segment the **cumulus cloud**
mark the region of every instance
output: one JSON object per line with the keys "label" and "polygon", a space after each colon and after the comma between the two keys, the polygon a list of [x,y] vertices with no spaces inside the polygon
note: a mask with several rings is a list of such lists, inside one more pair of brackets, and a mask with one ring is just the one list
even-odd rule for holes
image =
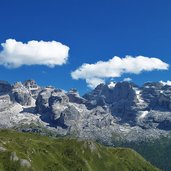
{"label": "cumulus cloud", "polygon": [[34,40],[26,42],[28,43],[19,42],[14,39],[9,39],[5,41],[7,42],[1,44],[2,48],[3,48],[1,52],[0,53],[0,65],[4,65],[6,67],[11,68],[15,68],[19,67],[23,65],[45,65],[49,67],[53,67],[57,65],[62,65],[66,63],[68,58],[69,47],[60,43],[61,42],[51,41],[46,41],[48,42],[42,41],[36,41]]}
{"label": "cumulus cloud", "polygon": [[105,81],[103,79],[94,77],[92,78],[87,78],[85,79],[87,84],[88,84],[89,87],[93,89],[94,87],[95,89],[95,85],[99,85],[101,83],[105,83]]}
{"label": "cumulus cloud", "polygon": [[171,86],[171,81],[167,80],[166,82],[164,81],[160,81],[160,83],[164,84],[162,85],[167,85]]}
{"label": "cumulus cloud", "polygon": [[97,63],[93,64],[84,64],[77,69],[71,73],[72,78],[76,80],[81,79],[85,79],[89,87],[94,88],[100,81],[105,83],[105,79],[110,78],[120,77],[122,74],[126,73],[139,74],[143,71],[163,70],[167,70],[170,66],[166,63],[157,58],[153,58],[141,56],[134,57],[130,56],[126,56],[125,58],[121,58],[116,56],[111,59],[107,61],[98,61]]}
{"label": "cumulus cloud", "polygon": [[132,79],[128,77],[126,78],[124,78],[123,81],[127,81],[128,82],[132,81]]}

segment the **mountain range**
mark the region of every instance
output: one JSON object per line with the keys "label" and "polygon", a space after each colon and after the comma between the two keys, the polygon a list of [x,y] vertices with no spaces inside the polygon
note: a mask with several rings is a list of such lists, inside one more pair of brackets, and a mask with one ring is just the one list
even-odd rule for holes
{"label": "mountain range", "polygon": [[22,82],[18,82],[11,84],[6,81],[0,81],[0,129],[8,129],[10,128],[24,132],[35,132],[44,135],[56,137],[68,137],[86,141],[92,140],[109,146],[122,147],[130,147],[137,151],[144,157],[153,164],[164,170],[169,171],[171,167],[169,164],[171,160],[169,150],[171,146],[170,139],[171,141],[171,86],[163,83],[164,82],[148,82],[141,86],[139,86],[132,82],[119,82],[99,85],[93,90],[81,96],[77,90],[73,88],[67,91],[50,86],[42,87],[38,85],[35,80],[29,80]]}
{"label": "mountain range", "polygon": [[127,141],[136,141],[159,138],[161,136],[168,136],[171,132],[171,86],[158,82],[149,82],[140,87],[131,82],[121,82],[106,84],[100,84],[93,90],[85,94],[81,97],[76,89],[72,88],[67,92],[63,90],[55,88],[51,86],[43,87],[39,86],[34,80],[28,80],[22,83],[18,82],[12,85],[5,81],[0,81],[0,128],[12,128],[14,127],[23,131],[40,131],[43,129],[50,131],[57,135],[72,135],[83,139],[98,140],[111,146],[113,138],[126,140]]}

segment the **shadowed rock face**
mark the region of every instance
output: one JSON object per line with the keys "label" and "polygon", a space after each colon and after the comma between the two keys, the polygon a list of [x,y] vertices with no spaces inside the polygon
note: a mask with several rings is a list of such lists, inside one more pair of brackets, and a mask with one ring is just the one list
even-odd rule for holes
{"label": "shadowed rock face", "polygon": [[93,91],[84,95],[83,97],[88,100],[91,100],[102,96],[103,97],[104,97],[106,103],[110,104],[114,102],[116,102],[121,100],[125,100],[134,101],[136,99],[135,92],[132,87],[133,87],[131,83],[127,82],[120,82],[116,83],[115,87],[110,88],[108,85],[102,84],[98,85]]}
{"label": "shadowed rock face", "polygon": [[100,84],[92,91],[93,92],[87,93],[82,97],[85,98],[87,100],[85,104],[86,104],[86,107],[90,110],[98,106],[103,106],[104,108],[106,104],[105,99],[105,95],[104,97],[101,93],[105,86],[104,84]]}
{"label": "shadowed rock face", "polygon": [[171,120],[165,120],[161,122],[160,122],[157,127],[158,128],[164,130],[171,130]]}
{"label": "shadowed rock face", "polygon": [[136,94],[131,83],[125,82],[120,82],[116,84],[115,87],[110,88],[108,85],[101,84],[95,88],[92,92],[84,95],[83,97],[87,99],[88,102],[86,104],[89,110],[95,108],[93,107],[102,106],[105,110],[107,105],[113,115],[119,116],[123,118],[124,119],[132,119],[135,117],[134,114],[135,112],[133,107],[137,104],[136,103],[137,99]]}
{"label": "shadowed rock face", "polygon": [[37,99],[36,104],[36,111],[41,114],[44,115],[43,119],[48,120],[50,119],[52,123],[52,125],[60,126],[64,128],[68,128],[67,127],[72,125],[72,121],[77,121],[79,117],[80,113],[78,111],[74,106],[69,103],[69,97],[61,90],[53,89],[49,89],[49,88],[40,92]]}
{"label": "shadowed rock face", "polygon": [[170,106],[171,101],[169,96],[168,96],[164,94],[160,94],[158,98],[158,105],[162,107],[163,108],[167,109],[171,109]]}
{"label": "shadowed rock face", "polygon": [[12,103],[13,99],[11,94],[12,88],[12,86],[6,81],[0,81],[0,111],[3,111],[7,109],[11,106],[13,102]]}
{"label": "shadowed rock face", "polygon": [[30,93],[28,89],[24,87],[22,83],[18,82],[16,83],[15,83],[12,90],[12,94],[15,101],[20,104],[24,106],[30,106],[32,101],[32,98]]}
{"label": "shadowed rock face", "polygon": [[36,101],[36,106],[35,110],[36,112],[46,116],[46,115],[50,113],[49,104],[49,98],[51,97],[51,93],[52,93],[54,89],[52,88],[46,88],[44,89],[39,93],[37,98]]}
{"label": "shadowed rock face", "polygon": [[125,120],[133,120],[135,117],[135,110],[134,108],[136,104],[137,99],[136,94],[131,84],[127,82],[123,82],[121,83],[117,83],[114,89],[113,90],[113,101],[110,109],[113,115],[118,115]]}
{"label": "shadowed rock face", "polygon": [[132,101],[130,102],[136,101],[136,95],[134,89],[133,91],[133,86],[128,82],[120,82],[116,84],[113,90],[113,100],[114,102],[126,100],[124,101]]}
{"label": "shadowed rock face", "polygon": [[51,97],[49,99],[49,106],[51,113],[51,118],[54,120],[60,119],[59,118],[64,110],[67,108],[67,104],[69,103],[69,100],[67,96],[63,91],[59,90],[55,90],[51,93]]}
{"label": "shadowed rock face", "polygon": [[8,93],[11,91],[12,87],[7,81],[0,81],[0,95]]}
{"label": "shadowed rock face", "polygon": [[39,93],[42,89],[40,86],[38,86],[35,80],[25,80],[27,81],[23,82],[23,84],[30,92],[32,97],[36,100]]}
{"label": "shadowed rock face", "polygon": [[142,97],[143,97],[145,102],[148,103],[149,108],[154,109],[160,108],[163,109],[167,110],[171,110],[170,106],[171,102],[171,86],[165,85],[161,84],[163,83],[153,82],[155,83],[147,83],[143,85],[142,90]]}

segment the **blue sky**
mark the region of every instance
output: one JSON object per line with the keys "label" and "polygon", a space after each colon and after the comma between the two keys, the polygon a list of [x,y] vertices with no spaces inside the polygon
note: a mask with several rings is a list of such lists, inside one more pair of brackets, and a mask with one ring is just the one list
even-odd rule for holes
{"label": "blue sky", "polygon": [[[73,87],[77,88],[82,94],[89,89],[85,81],[81,79],[77,80],[72,79],[71,72],[74,71],[84,63],[94,64],[99,61],[107,61],[115,56],[123,58],[127,55],[136,56],[142,55],[148,57],[155,57],[160,59],[167,64],[171,64],[171,1],[169,0],[121,0],[58,0],[23,0],[0,0],[0,43],[4,43],[8,39],[13,39],[25,43],[32,40],[55,41],[59,42],[70,47],[68,61],[61,66],[57,65],[53,68],[43,65],[36,65],[26,66],[24,65],[14,69],[9,69],[0,64],[0,79],[12,82],[19,81],[23,81],[27,79],[35,79],[41,85],[51,85],[68,90]],[[147,81],[171,80],[171,70],[164,70],[145,72],[145,71],[140,74],[124,74],[114,80],[119,81],[129,76],[135,83],[140,84]]]}

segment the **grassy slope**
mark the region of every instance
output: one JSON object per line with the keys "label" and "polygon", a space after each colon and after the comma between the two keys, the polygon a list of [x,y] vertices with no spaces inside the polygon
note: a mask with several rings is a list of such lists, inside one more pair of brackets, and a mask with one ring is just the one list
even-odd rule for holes
{"label": "grassy slope", "polygon": [[[46,137],[34,134],[26,133],[19,133],[14,131],[8,130],[0,130],[0,146],[8,149],[4,152],[0,151],[0,171],[25,171],[29,170],[36,171],[105,171],[103,170],[110,171],[156,171],[158,170],[145,160],[137,153],[131,149],[119,148],[108,148],[95,143],[75,140],[73,139],[60,138],[56,139]],[[14,161],[10,160],[11,152],[16,152],[18,158],[23,159],[27,159],[31,164],[31,168],[23,167],[21,166],[19,161]]]}
{"label": "grassy slope", "polygon": [[171,137],[162,137],[159,139],[149,141],[141,142],[133,142],[127,143],[123,142],[123,144],[120,140],[120,142],[114,142],[115,145],[119,147],[124,147],[131,148],[135,150],[139,153],[149,161],[156,166],[164,170],[165,171],[171,171]]}

